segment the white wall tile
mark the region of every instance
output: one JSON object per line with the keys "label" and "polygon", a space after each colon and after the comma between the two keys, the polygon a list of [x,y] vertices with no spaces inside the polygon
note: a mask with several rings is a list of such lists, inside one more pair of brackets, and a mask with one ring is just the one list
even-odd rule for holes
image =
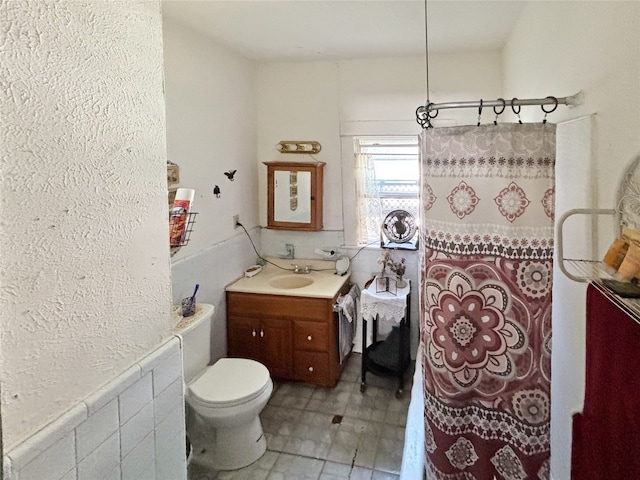
{"label": "white wall tile", "polygon": [[[215,308],[212,330],[212,342],[211,361],[214,362],[227,354],[226,335],[226,297],[225,286],[242,277],[245,269],[256,263],[257,256],[243,231],[231,238],[201,251],[195,255],[172,262],[173,302],[177,303],[183,297],[191,294],[196,283],[201,284],[197,297],[198,302],[212,304]],[[258,251],[261,251],[261,227],[249,228],[249,233]]]}
{"label": "white wall tile", "polygon": [[180,443],[179,437],[175,437],[174,440],[173,445],[168,446],[169,450],[167,455],[161,457],[159,456],[156,457],[156,480],[187,480],[187,466],[185,456],[183,450],[182,455],[177,453],[180,446],[182,446],[184,450],[184,439]]}
{"label": "white wall tile", "polygon": [[139,443],[122,461],[122,480],[138,480],[144,478],[155,478],[155,439],[153,431]]}
{"label": "white wall tile", "polygon": [[182,379],[178,379],[157,396],[154,400],[154,416],[156,425],[160,424],[167,416],[177,409],[184,409],[184,394],[183,387],[184,383]]}
{"label": "white wall tile", "polygon": [[[157,480],[162,477],[171,480],[186,480],[186,466],[182,353],[179,340],[174,336],[154,352],[126,371],[116,379],[100,389],[57,420],[10,452],[3,458],[4,480],[122,480]],[[156,469],[159,464],[163,472],[156,479]],[[159,451],[163,458],[155,459]],[[154,386],[158,395],[154,398]]]}
{"label": "white wall tile", "polygon": [[3,458],[3,480],[18,480],[17,477],[17,473],[14,475],[12,462],[10,457],[8,455],[4,455]]}
{"label": "white wall tile", "polygon": [[99,480],[121,480],[121,468],[119,464],[118,466],[113,469],[109,472],[101,476]]}
{"label": "white wall tile", "polygon": [[185,426],[184,409],[173,410],[169,416],[156,427],[156,448],[162,447],[164,441],[178,435],[182,435],[183,437],[182,441],[184,442],[186,437]]}
{"label": "white wall tile", "polygon": [[182,352],[178,351],[153,370],[153,395],[157,396],[165,389],[175,381],[183,377]]}
{"label": "white wall tile", "polygon": [[61,478],[76,466],[75,449],[75,432],[71,431],[44,451],[28,464],[21,468],[19,468],[18,475],[19,480],[34,480],[53,479],[57,480]]}
{"label": "white wall tile", "polygon": [[118,399],[116,398],[92,415],[80,425],[76,429],[76,440],[77,462],[81,461],[114,433],[118,431],[119,425]]}
{"label": "white wall tile", "polygon": [[78,480],[101,480],[105,478],[111,479],[114,469],[119,468],[120,460],[120,438],[118,433],[115,433],[104,442],[81,462],[78,465]]}
{"label": "white wall tile", "polygon": [[59,418],[44,428],[8,453],[12,460],[14,469],[18,470],[32,461],[54,444],[71,432],[87,418],[87,409],[85,405],[81,403],[66,412]]}
{"label": "white wall tile", "polygon": [[156,464],[157,480],[186,480],[186,453],[185,442],[186,436],[185,429],[184,412],[179,410],[174,410],[156,429]]}
{"label": "white wall tile", "polygon": [[175,337],[171,337],[150,354],[138,362],[141,369],[141,375],[143,376],[161,364],[180,350],[180,345],[179,340]]}
{"label": "white wall tile", "polygon": [[61,480],[77,480],[77,470],[78,469],[74,468],[72,470],[68,472],[65,476],[60,479]]}
{"label": "white wall tile", "polygon": [[119,405],[120,425],[124,425],[128,421],[153,399],[152,374],[148,373],[143,377],[120,394],[119,399]]}
{"label": "white wall tile", "polygon": [[139,364],[135,364],[116,378],[85,399],[84,403],[87,405],[89,415],[91,415],[104,406],[137,381],[141,377]]}
{"label": "white wall tile", "polygon": [[132,418],[125,424],[121,428],[121,458],[126,457],[149,433],[153,432],[154,428],[153,403],[150,402]]}

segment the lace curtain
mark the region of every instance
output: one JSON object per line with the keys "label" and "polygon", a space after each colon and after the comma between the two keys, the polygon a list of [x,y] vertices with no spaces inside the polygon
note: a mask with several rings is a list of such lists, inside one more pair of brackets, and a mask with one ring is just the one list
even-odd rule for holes
{"label": "lace curtain", "polygon": [[382,210],[382,205],[372,157],[370,155],[358,153],[356,157],[357,198],[358,206],[357,210],[358,214],[358,240],[362,243],[369,243],[374,241],[379,238],[380,226],[383,219]]}

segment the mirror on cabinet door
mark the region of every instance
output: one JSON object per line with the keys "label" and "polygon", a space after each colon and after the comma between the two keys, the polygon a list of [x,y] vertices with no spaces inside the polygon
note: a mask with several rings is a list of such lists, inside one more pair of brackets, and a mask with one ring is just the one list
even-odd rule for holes
{"label": "mirror on cabinet door", "polygon": [[317,231],[322,229],[323,172],[324,162],[309,163],[295,162],[264,162],[268,169],[267,181],[268,185],[268,228],[286,230]]}

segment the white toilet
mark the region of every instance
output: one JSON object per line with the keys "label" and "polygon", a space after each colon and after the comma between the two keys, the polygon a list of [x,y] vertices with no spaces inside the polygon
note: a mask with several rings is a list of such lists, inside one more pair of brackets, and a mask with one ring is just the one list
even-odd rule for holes
{"label": "white toilet", "polygon": [[197,304],[196,314],[183,320],[176,330],[183,343],[184,378],[186,383],[187,433],[192,446],[192,461],[205,465],[216,470],[234,470],[248,465],[259,459],[266,450],[266,442],[259,416],[268,401],[273,390],[273,384],[267,368],[260,363],[249,359],[223,358],[209,366],[211,347],[211,329],[214,307],[208,304]]}

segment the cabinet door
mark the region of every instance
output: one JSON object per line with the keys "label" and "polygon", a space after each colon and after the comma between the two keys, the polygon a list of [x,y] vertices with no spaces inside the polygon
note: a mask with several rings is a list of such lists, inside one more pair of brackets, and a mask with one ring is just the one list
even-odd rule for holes
{"label": "cabinet door", "polygon": [[228,353],[229,357],[234,357],[247,358],[259,361],[262,361],[260,335],[260,324],[259,320],[245,317],[239,317],[228,317],[227,331]]}
{"label": "cabinet door", "polygon": [[261,352],[262,360],[274,377],[287,378],[291,376],[292,370],[292,337],[290,324],[289,320],[271,319],[262,320],[259,334],[260,338]]}
{"label": "cabinet door", "polygon": [[317,231],[322,230],[323,200],[323,169],[325,162],[264,162],[267,166],[267,194],[267,226],[271,229],[309,231]]}

